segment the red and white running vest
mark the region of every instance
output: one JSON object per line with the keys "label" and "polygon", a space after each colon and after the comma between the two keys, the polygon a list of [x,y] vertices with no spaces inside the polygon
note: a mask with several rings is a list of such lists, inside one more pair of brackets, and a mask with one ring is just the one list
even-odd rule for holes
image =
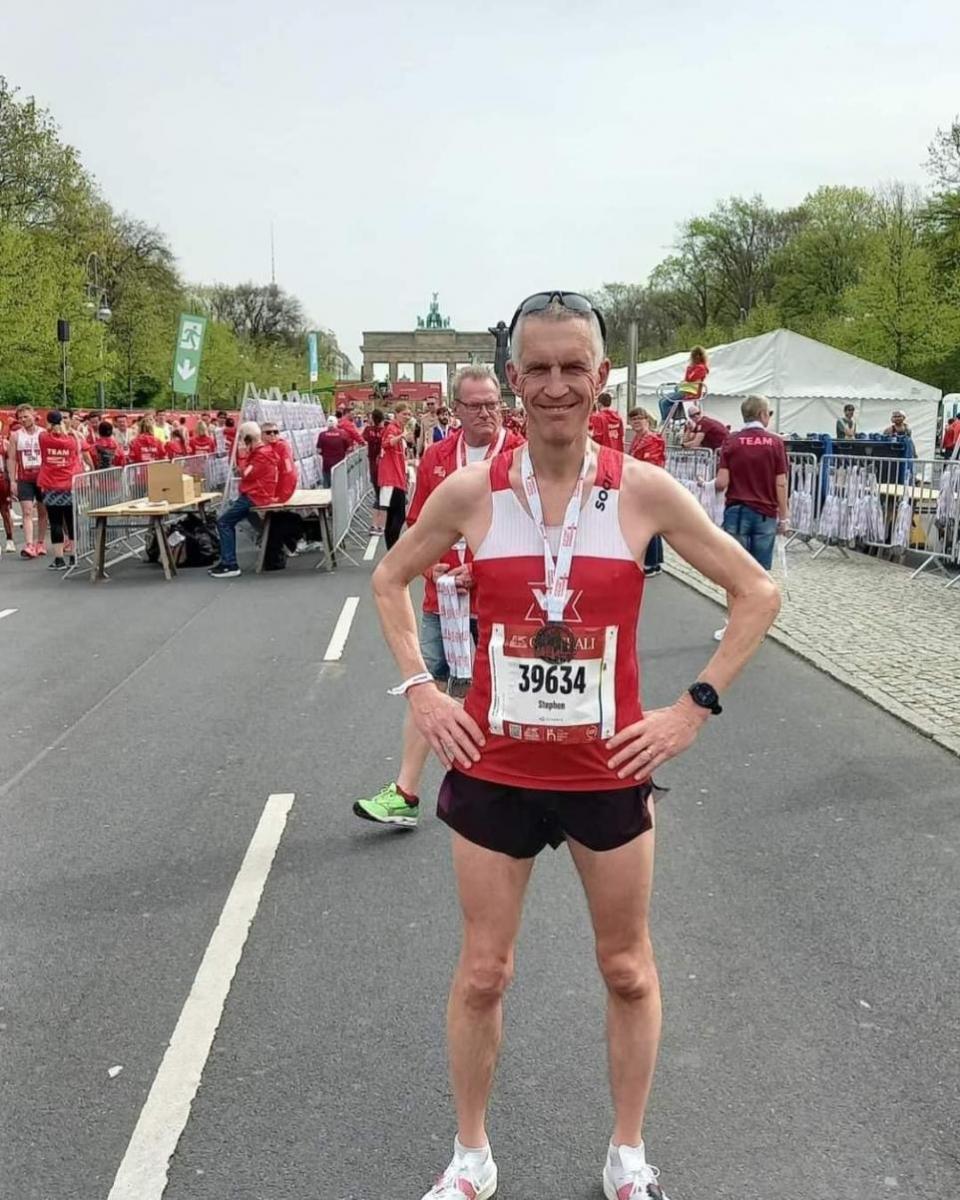
{"label": "red and white running vest", "polygon": [[514,451],[499,454],[491,463],[492,523],[474,558],[475,612],[480,625],[472,686],[464,707],[484,732],[486,743],[469,774],[492,782],[540,790],[608,790],[632,786],[632,779],[621,779],[607,767],[606,739],[642,716],[635,640],[645,577],[621,533],[618,508],[623,458],[618,451],[600,448],[594,485],[580,518],[563,620],[575,637],[576,653],[568,662],[544,661],[532,647],[532,640],[546,622],[543,542],[538,529],[512,489],[508,477]]}
{"label": "red and white running vest", "polygon": [[17,431],[17,475],[19,480],[27,482],[36,482],[42,463],[40,448],[40,427],[35,427],[33,431],[28,433],[23,427]]}

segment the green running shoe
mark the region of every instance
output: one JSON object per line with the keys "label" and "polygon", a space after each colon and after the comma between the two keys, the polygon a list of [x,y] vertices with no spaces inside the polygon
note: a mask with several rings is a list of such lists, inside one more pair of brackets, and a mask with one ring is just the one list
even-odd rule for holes
{"label": "green running shoe", "polygon": [[353,811],[360,818],[380,823],[415,828],[419,817],[419,805],[409,805],[394,783],[390,783],[371,799],[361,799],[354,802]]}

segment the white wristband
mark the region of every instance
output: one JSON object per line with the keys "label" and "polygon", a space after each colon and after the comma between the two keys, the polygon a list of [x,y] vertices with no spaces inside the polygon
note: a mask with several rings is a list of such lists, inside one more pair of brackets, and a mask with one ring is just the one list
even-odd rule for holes
{"label": "white wristband", "polygon": [[433,676],[427,672],[421,672],[409,678],[397,686],[388,690],[388,694],[395,696],[405,696],[408,690],[415,686],[434,682]]}

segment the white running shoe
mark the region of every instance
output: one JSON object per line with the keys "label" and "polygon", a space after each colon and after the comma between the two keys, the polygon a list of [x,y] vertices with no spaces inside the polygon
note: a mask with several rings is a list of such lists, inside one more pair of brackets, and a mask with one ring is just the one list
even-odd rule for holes
{"label": "white running shoe", "polygon": [[16,545],[12,539],[7,539],[5,546],[5,551],[8,553],[14,553],[16,550]]}
{"label": "white running shoe", "polygon": [[646,1163],[643,1146],[635,1147],[610,1145],[602,1177],[605,1200],[668,1200],[658,1182],[660,1171]]}
{"label": "white running shoe", "polygon": [[497,1191],[498,1171],[489,1148],[485,1159],[478,1165],[471,1164],[470,1159],[475,1159],[474,1155],[464,1156],[461,1147],[455,1144],[454,1156],[444,1173],[437,1180],[433,1187],[423,1196],[421,1200],[491,1200]]}

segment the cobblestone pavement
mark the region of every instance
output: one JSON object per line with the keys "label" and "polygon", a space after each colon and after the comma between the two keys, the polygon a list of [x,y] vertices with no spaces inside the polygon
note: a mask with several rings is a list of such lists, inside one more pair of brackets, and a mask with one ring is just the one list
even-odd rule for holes
{"label": "cobblestone pavement", "polygon": [[[946,591],[944,576],[934,567],[911,581],[909,568],[853,552],[844,560],[835,549],[827,549],[816,560],[801,543],[795,543],[787,552],[787,593],[771,637],[953,752],[960,752],[960,583]],[[722,592],[667,549],[665,570],[704,594],[723,603]],[[778,563],[773,575],[783,587],[783,575]]]}

